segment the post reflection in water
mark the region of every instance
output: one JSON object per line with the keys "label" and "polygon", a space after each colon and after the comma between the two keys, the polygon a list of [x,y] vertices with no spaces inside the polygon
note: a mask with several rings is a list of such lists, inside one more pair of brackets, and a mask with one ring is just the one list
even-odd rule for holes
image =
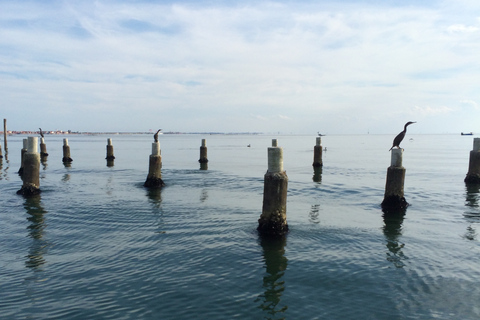
{"label": "post reflection in water", "polygon": [[45,263],[44,254],[47,252],[49,245],[48,241],[45,237],[45,231],[46,225],[44,216],[47,212],[41,205],[41,199],[40,195],[32,197],[25,198],[24,207],[28,215],[27,219],[30,223],[27,228],[30,238],[32,238],[32,243],[25,264],[28,268],[38,269]]}
{"label": "post reflection in water", "polygon": [[314,182],[321,183],[322,181],[322,177],[323,167],[314,167],[314,173],[313,178],[312,178]]}
{"label": "post reflection in water", "polygon": [[162,197],[161,192],[162,192],[162,188],[148,188],[147,191],[147,196],[149,200],[149,201],[152,205],[153,212],[155,217],[155,223],[156,229],[155,233],[162,234],[166,233],[165,232],[163,214],[162,206],[161,205],[162,201]]}
{"label": "post reflection in water", "polygon": [[476,229],[476,224],[480,223],[480,208],[479,204],[480,192],[480,184],[466,184],[466,198],[465,205],[468,209],[464,212],[464,216],[467,221],[471,223],[467,228],[464,238],[471,240],[476,240],[478,236]]}
{"label": "post reflection in water", "polygon": [[263,279],[263,288],[266,291],[255,300],[261,302],[260,308],[266,312],[265,319],[286,319],[284,314],[288,307],[287,305],[282,306],[281,297],[285,288],[285,283],[282,278],[287,267],[288,260],[284,255],[285,253],[286,237],[282,237],[280,238],[261,238],[260,243],[263,249],[263,255],[266,269],[266,273]]}
{"label": "post reflection in water", "polygon": [[386,245],[388,250],[387,255],[387,260],[393,263],[394,267],[401,268],[405,266],[404,260],[407,260],[408,258],[403,252],[404,245],[400,240],[402,233],[402,226],[406,209],[402,209],[397,211],[385,211],[383,216],[385,225],[384,224],[383,230],[387,243]]}

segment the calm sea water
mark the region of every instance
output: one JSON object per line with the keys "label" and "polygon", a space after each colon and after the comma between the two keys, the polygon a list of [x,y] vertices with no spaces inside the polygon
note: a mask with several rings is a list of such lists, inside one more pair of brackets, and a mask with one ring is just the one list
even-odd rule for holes
{"label": "calm sea water", "polygon": [[[17,172],[20,167],[20,152],[24,136],[9,136],[9,153],[0,166],[0,318],[5,319],[480,319],[480,195],[478,186],[467,188],[463,181],[474,139],[457,135],[408,135],[402,145],[405,149],[403,163],[406,169],[405,196],[410,205],[403,216],[384,217],[381,208],[392,136],[376,135],[346,136],[326,136],[322,138],[324,166],[320,174],[312,169],[315,136],[220,135],[164,135],[160,137],[163,162],[163,179],[167,186],[160,190],[147,190],[142,186],[148,172],[148,160],[153,140],[151,135],[68,135],[73,162],[69,168],[62,164],[62,136],[46,136],[49,158],[41,167],[41,196],[27,199],[15,194],[22,184]],[[267,150],[273,137],[284,150],[284,167],[289,178],[287,216],[290,232],[286,238],[275,241],[258,238],[256,229],[262,206],[263,179],[267,166]],[[202,137],[207,139],[209,170],[201,170],[198,161]],[[106,139],[112,137],[116,159],[113,167],[106,167]]]}

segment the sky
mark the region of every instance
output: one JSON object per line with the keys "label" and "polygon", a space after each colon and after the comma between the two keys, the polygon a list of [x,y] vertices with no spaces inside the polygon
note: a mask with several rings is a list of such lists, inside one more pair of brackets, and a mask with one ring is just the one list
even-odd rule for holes
{"label": "sky", "polygon": [[408,132],[423,134],[473,132],[480,133],[480,0],[416,1],[371,0],[355,1],[142,1],[100,0],[96,1],[0,0],[0,118],[7,118],[8,130],[61,130],[107,132],[144,132],[161,128],[166,132],[249,132],[309,134],[382,134],[399,133],[407,121],[417,121]]}

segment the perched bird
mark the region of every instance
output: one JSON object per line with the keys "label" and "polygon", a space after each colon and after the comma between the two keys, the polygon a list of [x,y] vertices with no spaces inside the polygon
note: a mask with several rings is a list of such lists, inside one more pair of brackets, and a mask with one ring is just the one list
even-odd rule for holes
{"label": "perched bird", "polygon": [[43,132],[41,128],[38,129],[40,129],[39,133],[42,138],[44,138],[44,136]]}
{"label": "perched bird", "polygon": [[159,129],[154,135],[154,141],[157,142],[158,142],[158,136],[159,132],[163,129]]}
{"label": "perched bird", "polygon": [[412,124],[417,122],[413,122],[409,121],[411,122],[407,122],[404,127],[404,130],[401,132],[394,138],[392,147],[389,150],[389,151],[393,149],[395,147],[400,148],[400,144],[404,138],[407,130],[407,126],[411,125]]}

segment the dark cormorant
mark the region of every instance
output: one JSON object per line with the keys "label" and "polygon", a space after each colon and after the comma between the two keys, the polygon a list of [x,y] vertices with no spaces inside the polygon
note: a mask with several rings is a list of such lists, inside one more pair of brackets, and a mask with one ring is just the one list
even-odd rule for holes
{"label": "dark cormorant", "polygon": [[163,129],[159,129],[154,135],[154,141],[157,142],[158,142],[158,136],[159,132]]}
{"label": "dark cormorant", "polygon": [[393,149],[393,147],[397,147],[400,148],[400,144],[404,138],[407,130],[407,126],[411,124],[415,123],[417,122],[407,122],[404,127],[404,130],[401,132],[394,138],[392,147],[389,150],[389,151]]}
{"label": "dark cormorant", "polygon": [[39,133],[42,138],[44,138],[44,136],[43,132],[41,128],[38,129],[40,129]]}

